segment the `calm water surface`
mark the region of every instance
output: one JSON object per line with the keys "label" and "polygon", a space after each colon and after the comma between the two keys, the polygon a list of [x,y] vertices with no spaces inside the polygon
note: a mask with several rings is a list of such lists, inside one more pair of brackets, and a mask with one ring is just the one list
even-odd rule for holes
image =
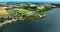
{"label": "calm water surface", "polygon": [[51,10],[46,12],[47,16],[41,19],[36,20],[24,21],[20,21],[14,22],[6,26],[2,32],[60,32],[60,8],[55,8]]}

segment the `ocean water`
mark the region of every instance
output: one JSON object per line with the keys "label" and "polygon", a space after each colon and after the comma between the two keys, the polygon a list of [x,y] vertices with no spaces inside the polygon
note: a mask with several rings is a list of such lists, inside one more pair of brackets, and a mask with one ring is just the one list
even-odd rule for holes
{"label": "ocean water", "polygon": [[19,21],[13,22],[5,27],[2,32],[60,32],[60,8],[55,8],[51,10],[46,12],[47,16],[41,19],[34,20],[26,21]]}

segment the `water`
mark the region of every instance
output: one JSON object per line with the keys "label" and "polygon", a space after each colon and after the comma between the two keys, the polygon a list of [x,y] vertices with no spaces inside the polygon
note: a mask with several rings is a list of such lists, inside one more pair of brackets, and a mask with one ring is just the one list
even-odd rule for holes
{"label": "water", "polygon": [[51,10],[46,12],[47,16],[41,19],[36,20],[24,21],[20,21],[14,22],[6,26],[2,32],[60,32],[60,8],[55,8]]}

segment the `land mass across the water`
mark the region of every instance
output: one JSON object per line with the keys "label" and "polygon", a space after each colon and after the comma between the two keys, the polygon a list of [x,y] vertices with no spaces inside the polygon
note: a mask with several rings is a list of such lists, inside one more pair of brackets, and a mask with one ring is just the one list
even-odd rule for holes
{"label": "land mass across the water", "polygon": [[41,18],[47,15],[43,14],[43,12],[50,10],[53,8],[57,7],[57,6],[50,4],[48,4],[44,3],[46,4],[42,3],[43,4],[35,3],[25,3],[17,2],[19,3],[11,2],[0,2],[0,22],[3,22],[7,20],[17,19],[18,20],[30,20],[28,19],[32,20],[31,19]]}

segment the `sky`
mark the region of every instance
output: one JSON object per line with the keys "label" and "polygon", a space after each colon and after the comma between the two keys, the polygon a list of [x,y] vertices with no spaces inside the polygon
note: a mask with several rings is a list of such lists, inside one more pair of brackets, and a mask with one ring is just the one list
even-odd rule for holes
{"label": "sky", "polygon": [[60,3],[60,0],[0,0],[0,2],[49,2],[56,3],[54,2],[59,3]]}
{"label": "sky", "polygon": [[60,2],[60,0],[0,0],[1,2],[5,1],[3,2],[8,2],[12,1],[12,2],[16,1],[21,2]]}

